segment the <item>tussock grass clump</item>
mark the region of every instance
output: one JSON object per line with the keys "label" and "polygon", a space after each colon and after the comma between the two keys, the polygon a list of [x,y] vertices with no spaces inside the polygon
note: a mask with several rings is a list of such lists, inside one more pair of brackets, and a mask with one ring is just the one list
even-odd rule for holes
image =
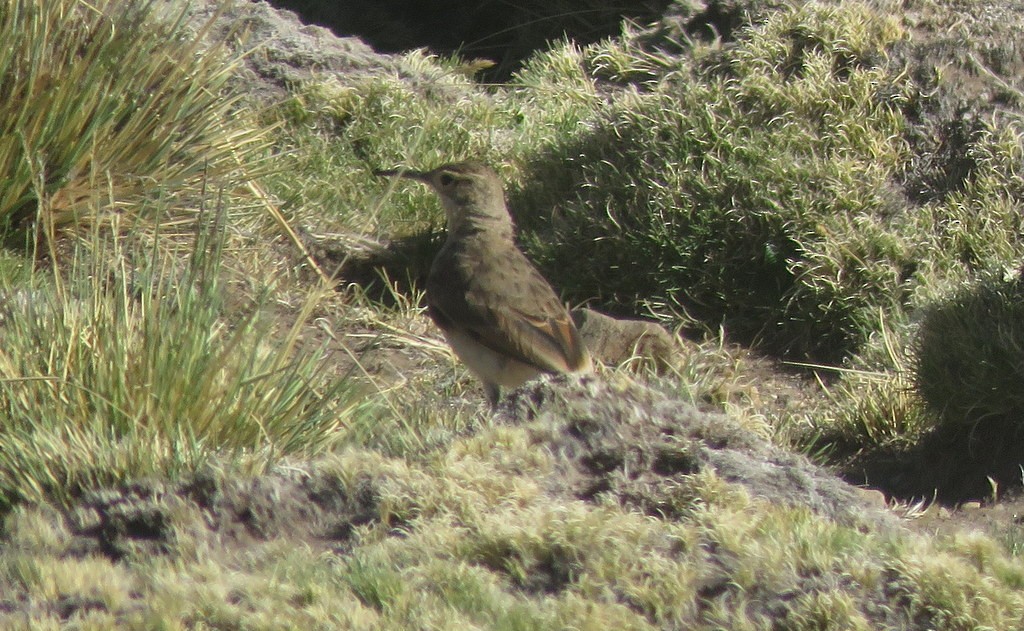
{"label": "tussock grass clump", "polygon": [[23,499],[68,498],[84,488],[158,474],[173,476],[196,469],[217,455],[258,469],[282,456],[317,453],[328,448],[350,417],[358,416],[371,403],[354,397],[345,379],[330,378],[321,353],[307,349],[297,355],[295,332],[270,342],[266,321],[260,317],[260,300],[241,311],[226,304],[219,263],[224,234],[212,233],[199,238],[186,258],[180,252],[140,251],[95,239],[91,254],[74,258],[66,281],[55,284],[37,272],[30,286],[4,288],[0,326],[0,471],[0,507]]}
{"label": "tussock grass clump", "polygon": [[538,176],[564,155],[574,156],[576,177],[550,185],[530,179],[521,196],[524,207],[556,208],[555,236],[530,244],[561,285],[580,297],[594,297],[627,311],[645,302],[680,305],[704,320],[724,320],[731,332],[790,354],[835,357],[862,340],[872,312],[897,301],[915,260],[914,240],[900,236],[904,225],[889,181],[905,158],[900,107],[911,87],[884,64],[883,51],[903,36],[897,24],[861,7],[835,8],[813,5],[772,15],[765,23],[743,33],[735,47],[683,61],[650,90],[625,92],[588,133],[576,135],[537,167]]}
{"label": "tussock grass clump", "polygon": [[925,311],[914,346],[914,379],[917,389],[932,412],[947,425],[972,427],[980,423],[1008,424],[1019,431],[1024,427],[1024,283],[1019,276],[1009,280],[991,278],[961,289],[948,299],[933,305]]}
{"label": "tussock grass clump", "polygon": [[237,170],[261,149],[261,131],[234,124],[237,98],[225,97],[226,85],[237,65],[223,45],[204,46],[201,34],[189,33],[183,8],[170,17],[158,14],[155,3],[142,0],[83,2],[76,0],[28,0],[0,6],[0,116],[0,182],[0,223],[11,224],[33,218],[40,207],[47,223],[57,225],[96,219],[84,202],[95,196],[122,201],[159,183],[169,190],[198,181],[200,176],[215,177]]}

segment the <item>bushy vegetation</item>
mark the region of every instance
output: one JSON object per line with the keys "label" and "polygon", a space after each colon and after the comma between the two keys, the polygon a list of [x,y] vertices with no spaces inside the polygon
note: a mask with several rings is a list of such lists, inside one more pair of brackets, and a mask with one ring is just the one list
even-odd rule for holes
{"label": "bushy vegetation", "polygon": [[[838,465],[878,449],[911,450],[936,426],[964,427],[1020,416],[1023,154],[1020,129],[979,120],[946,157],[916,155],[910,127],[930,106],[918,75],[887,56],[912,36],[901,18],[860,4],[786,6],[729,33],[730,41],[658,40],[660,31],[625,27],[621,36],[585,47],[564,41],[533,57],[506,85],[481,87],[472,80],[478,66],[415,52],[399,60],[402,73],[329,77],[291,86],[284,101],[254,107],[227,89],[237,57],[190,30],[184,12],[164,16],[154,2],[53,3],[16,2],[0,8],[0,95],[1,218],[79,227],[77,232],[26,231],[0,254],[0,520],[0,618],[29,602],[24,628],[72,623],[99,628],[206,626],[246,628],[733,628],[738,629],[1017,628],[1024,617],[1019,546],[976,535],[920,537],[884,521],[849,524],[804,507],[773,504],[711,470],[678,476],[661,504],[578,489],[555,439],[572,434],[564,419],[529,417],[521,427],[497,424],[474,407],[475,388],[422,315],[415,280],[436,238],[390,252],[410,282],[386,278],[387,306],[362,287],[310,288],[302,257],[267,236],[285,221],[327,237],[405,242],[441,226],[438,203],[429,190],[373,179],[371,169],[402,164],[419,169],[466,158],[492,161],[506,180],[524,247],[565,295],[608,310],[653,317],[706,336],[658,387],[739,418],[736,433],[805,447]],[[803,362],[789,368],[820,397],[796,411],[772,400],[762,357],[735,351],[734,342]],[[285,215],[253,221],[248,193],[264,185]],[[602,376],[621,397],[633,387],[613,369]],[[182,216],[171,235],[147,219]]]}
{"label": "bushy vegetation", "polygon": [[945,423],[971,430],[978,424],[992,424],[1005,427],[1007,432],[1018,432],[1024,420],[1024,335],[1024,294],[1020,277],[1008,279],[992,278],[960,289],[950,298],[930,306],[925,312],[916,341],[914,374],[917,388],[933,413]]}
{"label": "bushy vegetation", "polygon": [[[547,265],[578,298],[596,296],[602,302],[633,312],[644,302],[680,308],[707,322],[724,321],[731,334],[790,355],[838,359],[863,342],[877,310],[897,307],[918,255],[890,182],[907,155],[901,137],[901,108],[913,86],[882,63],[881,52],[903,37],[897,23],[872,16],[867,10],[806,9],[772,15],[765,24],[742,34],[735,46],[717,53],[705,52],[681,61],[646,90],[626,92],[586,131],[549,153],[575,156],[568,168],[576,177],[565,185],[525,182],[522,201],[537,208],[554,207],[559,217],[552,235],[531,244]],[[583,56],[609,56],[595,49]]]}
{"label": "bushy vegetation", "polygon": [[248,295],[228,299],[223,288],[233,281],[221,255],[233,238],[226,222],[235,222],[234,207],[211,189],[243,184],[267,130],[248,125],[227,85],[238,63],[224,42],[203,42],[213,23],[188,24],[184,7],[166,15],[154,2],[12,2],[0,7],[0,35],[6,43],[0,55],[0,127],[7,130],[0,139],[0,218],[11,236],[29,220],[37,228],[8,239],[0,271],[0,508],[22,501],[69,500],[82,490],[151,475],[174,476],[196,470],[215,457],[257,470],[290,454],[314,454],[328,447],[350,417],[357,417],[369,404],[350,397],[351,383],[325,372],[321,351],[297,340],[297,330],[283,331],[275,342],[265,337],[273,325],[261,315],[272,278],[257,279]]}

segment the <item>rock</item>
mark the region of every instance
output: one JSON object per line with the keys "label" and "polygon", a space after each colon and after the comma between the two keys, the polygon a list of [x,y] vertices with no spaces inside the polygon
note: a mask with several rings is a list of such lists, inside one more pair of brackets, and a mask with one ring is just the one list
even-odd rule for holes
{"label": "rock", "polygon": [[604,364],[614,366],[638,359],[641,365],[649,364],[660,372],[677,364],[681,355],[686,352],[678,339],[656,323],[637,319],[620,319],[608,316],[588,308],[581,308],[572,310],[572,317],[593,357]]}
{"label": "rock", "polygon": [[870,504],[879,508],[883,508],[887,507],[887,500],[885,494],[880,490],[871,488],[855,487],[854,488],[858,495]]}
{"label": "rock", "polygon": [[[275,100],[287,95],[286,87],[329,74],[368,76],[399,72],[401,68],[400,57],[378,54],[367,44],[355,37],[338,37],[326,28],[303,24],[293,12],[274,8],[264,1],[237,0],[220,7],[218,2],[200,2],[190,9],[189,19],[198,29],[213,19],[214,26],[207,35],[213,42],[228,37],[236,53],[245,53],[244,68],[239,74],[242,90],[258,99]],[[176,11],[176,3],[168,11]]]}

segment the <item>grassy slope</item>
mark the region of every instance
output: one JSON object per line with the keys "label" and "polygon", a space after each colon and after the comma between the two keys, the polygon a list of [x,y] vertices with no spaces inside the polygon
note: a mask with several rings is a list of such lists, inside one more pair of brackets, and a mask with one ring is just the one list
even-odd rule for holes
{"label": "grassy slope", "polygon": [[[571,414],[546,415],[523,426],[495,426],[471,407],[450,408],[451,397],[476,392],[460,372],[416,367],[446,361],[411,297],[396,289],[385,305],[356,288],[328,298],[261,236],[273,227],[242,210],[253,202],[223,178],[207,181],[234,193],[155,196],[137,215],[178,216],[212,205],[229,228],[111,242],[95,231],[63,277],[29,272],[17,254],[4,255],[5,294],[0,479],[4,548],[0,556],[0,616],[7,627],[168,628],[751,628],[1013,628],[1024,618],[1024,566],[1006,545],[978,534],[936,538],[828,519],[806,509],[766,502],[711,471],[677,478],[656,518],[627,501],[581,501],[552,482],[565,457],[551,448]],[[259,112],[266,124],[281,124],[263,183],[288,205],[290,222],[317,230],[375,237],[411,236],[438,225],[436,206],[426,191],[371,181],[368,168],[404,163],[419,167],[468,156],[498,163],[517,208],[553,210],[519,217],[524,244],[567,295],[714,331],[722,324],[734,338],[801,359],[847,361],[828,404],[767,419],[754,395],[728,407],[750,434],[814,436],[863,448],[913,441],[942,420],[908,391],[910,322],[922,308],[957,313],[948,289],[980,275],[998,284],[1019,262],[1020,139],[1012,127],[981,126],[968,145],[972,168],[961,186],[908,202],[897,186],[911,179],[913,149],[904,133],[921,85],[885,61],[884,52],[911,36],[907,25],[859,4],[839,9],[816,6],[773,12],[727,47],[697,42],[675,54],[661,52],[671,43],[632,34],[582,50],[566,44],[538,56],[508,85],[482,91],[454,63],[411,54],[404,61],[415,82],[387,76],[305,84],[280,106]],[[718,403],[726,373],[712,343],[660,387]],[[402,349],[381,359],[408,369],[396,391],[384,369],[356,385],[341,347],[358,339]],[[139,480],[125,492],[92,491],[115,482]]]}

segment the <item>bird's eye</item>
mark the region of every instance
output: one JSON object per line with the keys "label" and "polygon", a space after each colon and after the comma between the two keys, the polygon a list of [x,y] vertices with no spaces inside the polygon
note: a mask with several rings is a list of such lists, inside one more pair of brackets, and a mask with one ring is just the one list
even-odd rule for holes
{"label": "bird's eye", "polygon": [[442,186],[447,187],[451,186],[454,183],[455,179],[452,175],[445,173],[440,176],[439,180]]}

